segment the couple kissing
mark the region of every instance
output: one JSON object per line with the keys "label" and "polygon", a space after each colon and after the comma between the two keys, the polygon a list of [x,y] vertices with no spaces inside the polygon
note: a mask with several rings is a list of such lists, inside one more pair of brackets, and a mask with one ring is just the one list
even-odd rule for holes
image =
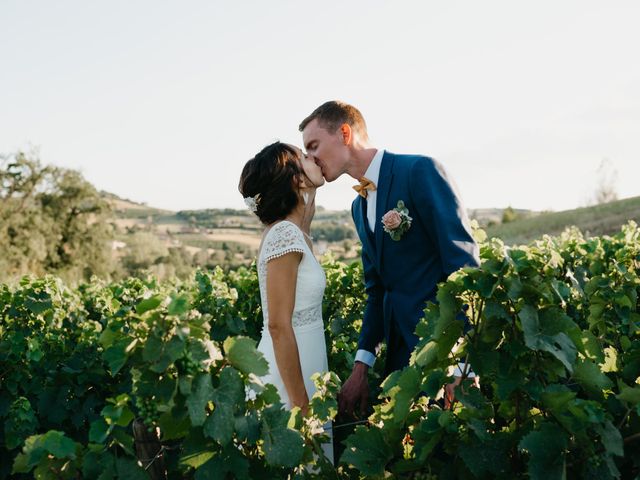
{"label": "couple kissing", "polygon": [[[358,182],[354,187],[356,194],[351,206],[352,217],[362,246],[362,261],[367,299],[352,372],[343,385],[338,398],[340,413],[352,414],[356,410],[365,411],[368,395],[367,371],[377,361],[384,361],[384,375],[405,367],[418,340],[415,330],[427,302],[435,300],[437,284],[462,267],[479,265],[478,248],[472,236],[466,212],[455,185],[441,164],[428,156],[395,154],[372,146],[364,119],[358,108],[339,101],[329,101],[320,106],[300,123],[305,152],[296,146],[277,142],[267,146],[245,164],[238,187],[246,203],[265,227],[258,255],[257,266],[264,325],[258,348],[269,364],[269,373],[263,380],[276,386],[286,408],[300,407],[304,413],[315,390],[311,375],[328,369],[322,306],[326,281],[324,271],[314,255],[310,227],[315,211],[316,189],[346,173]],[[376,347],[382,342],[386,343],[385,359],[376,359]],[[450,400],[458,380],[445,388],[445,403]],[[333,460],[333,446],[329,442],[322,447],[329,460]]]}

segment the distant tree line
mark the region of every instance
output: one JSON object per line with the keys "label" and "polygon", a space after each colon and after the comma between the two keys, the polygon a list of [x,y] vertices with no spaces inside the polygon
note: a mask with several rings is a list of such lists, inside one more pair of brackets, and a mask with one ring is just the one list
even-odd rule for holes
{"label": "distant tree line", "polygon": [[[116,279],[153,274],[162,279],[174,277],[187,278],[196,267],[211,268],[218,266],[228,269],[251,263],[252,254],[232,244],[216,248],[190,249],[182,245],[171,245],[150,231],[119,232],[109,196],[99,192],[78,171],[42,164],[36,150],[0,155],[0,281],[14,281],[27,274],[42,275],[50,272],[72,283],[87,281],[94,275],[106,279]],[[219,210],[180,212],[184,215],[206,218],[210,214],[246,216],[248,212],[224,209]]]}
{"label": "distant tree line", "polygon": [[176,216],[180,219],[190,224],[195,227],[204,228],[218,228],[224,225],[224,221],[232,217],[241,217],[241,221],[238,226],[242,227],[248,224],[252,224],[259,225],[257,220],[247,209],[238,210],[227,208],[223,209],[184,210],[177,212]]}
{"label": "distant tree line", "polygon": [[87,279],[92,275],[107,275],[113,270],[110,241],[113,237],[112,213],[108,204],[90,183],[85,180],[77,171],[51,166],[42,166],[36,150],[0,156],[0,253],[0,276],[5,279],[16,278],[28,273],[39,274],[50,272],[71,280]]}
{"label": "distant tree line", "polygon": [[311,226],[311,229],[314,239],[319,240],[323,240],[329,242],[338,242],[349,239],[354,239],[356,235],[355,230],[352,223],[329,221],[314,221]]}

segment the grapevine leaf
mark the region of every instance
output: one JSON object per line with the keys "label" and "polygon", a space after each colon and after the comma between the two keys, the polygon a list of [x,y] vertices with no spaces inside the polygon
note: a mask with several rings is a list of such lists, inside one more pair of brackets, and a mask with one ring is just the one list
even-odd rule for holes
{"label": "grapevine leaf", "polygon": [[599,394],[602,390],[606,390],[612,388],[613,384],[609,378],[603,373],[598,365],[589,360],[577,361],[574,368],[574,378],[588,391],[592,393]]}
{"label": "grapevine leaf", "polygon": [[117,478],[125,480],[148,480],[147,474],[143,468],[139,465],[137,461],[132,458],[124,457],[118,457],[116,460],[116,464]]}
{"label": "grapevine leaf", "polygon": [[234,447],[230,445],[222,452],[211,459],[201,467],[196,470],[195,476],[195,480],[224,480],[229,477],[229,473],[233,478],[240,479],[249,479],[249,461]]}
{"label": "grapevine leaf", "polygon": [[89,440],[94,443],[104,443],[114,426],[115,425],[108,425],[103,417],[91,422],[89,433]]}
{"label": "grapevine leaf", "polygon": [[37,293],[38,299],[32,296],[28,296],[25,300],[25,306],[33,313],[37,315],[40,314],[53,307],[53,304],[51,298],[48,293],[44,292]]}
{"label": "grapevine leaf", "polygon": [[634,406],[640,404],[640,387],[629,387],[620,381],[619,385],[621,393],[616,396],[618,399],[628,403]]}
{"label": "grapevine leaf", "polygon": [[162,433],[162,441],[177,439],[186,436],[189,431],[190,425],[189,417],[187,411],[180,411],[179,413],[175,411],[167,411],[160,416],[158,420],[158,425]]}
{"label": "grapevine leaf", "polygon": [[231,441],[234,430],[234,422],[232,421],[235,411],[244,401],[244,384],[237,370],[231,367],[225,367],[220,374],[220,386],[213,391],[212,400],[214,404],[214,411],[207,419],[204,425],[204,434],[212,438],[224,446]]}
{"label": "grapevine leaf", "polygon": [[72,460],[76,458],[76,451],[79,445],[68,437],[62,432],[54,430],[50,430],[46,433],[32,436],[26,439],[22,452],[16,456],[13,467],[13,473],[27,473],[34,467],[39,464],[42,459],[48,455],[61,459],[67,458]]}
{"label": "grapevine leaf", "polygon": [[146,312],[154,309],[158,307],[163,301],[163,297],[159,295],[154,296],[150,297],[139,302],[136,306],[136,313],[140,315]]}
{"label": "grapevine leaf", "polygon": [[125,338],[119,341],[105,350],[103,354],[103,358],[107,363],[112,374],[112,375],[116,375],[127,362],[127,356],[126,349],[130,342],[129,340]]}
{"label": "grapevine leaf", "polygon": [[556,425],[547,422],[542,424],[538,430],[533,431],[528,434],[520,441],[519,446],[520,450],[529,454],[528,465],[528,472],[531,479],[536,480],[547,480],[560,479],[564,480],[566,477],[566,467],[565,450],[567,446],[567,439],[562,429]]}
{"label": "grapevine leaf", "polygon": [[366,428],[362,426],[358,426],[353,434],[348,437],[346,441],[346,448],[342,456],[340,461],[353,466],[365,476],[380,476],[384,474],[386,464],[390,461],[393,456],[393,449],[385,442],[384,433],[378,428],[374,427]]}
{"label": "grapevine leaf", "polygon": [[507,435],[499,433],[488,437],[486,441],[481,441],[474,435],[470,435],[470,443],[461,445],[459,451],[460,456],[466,465],[476,478],[481,478],[484,476],[490,476],[490,478],[505,477],[509,472],[509,444]]}
{"label": "grapevine leaf", "polygon": [[168,314],[171,315],[180,315],[186,313],[190,307],[188,298],[184,295],[179,295],[174,297],[173,297],[170,303],[167,308]]}
{"label": "grapevine leaf", "polygon": [[609,454],[624,457],[624,449],[622,436],[617,428],[613,425],[611,421],[607,420],[602,424],[598,425],[596,428],[601,437],[601,442]]}
{"label": "grapevine leaf", "polygon": [[181,454],[179,460],[180,464],[189,466],[193,468],[197,469],[203,465],[213,457],[216,453],[212,446],[203,435],[201,429],[191,429],[182,446]]}
{"label": "grapevine leaf", "polygon": [[254,373],[259,376],[268,374],[268,364],[260,352],[255,349],[256,342],[252,339],[247,337],[237,336],[239,337],[229,337],[224,342],[224,348],[228,362],[237,369],[246,374]]}
{"label": "grapevine leaf", "polygon": [[419,351],[415,351],[412,355],[414,363],[421,367],[426,369],[432,366],[433,363],[437,360],[439,348],[438,345],[435,341],[428,341]]}
{"label": "grapevine leaf", "polygon": [[211,398],[213,393],[213,388],[211,382],[211,377],[207,374],[200,374],[195,380],[192,386],[192,390],[186,402],[192,425],[197,426],[203,425],[206,419],[206,414],[205,407]]}
{"label": "grapevine leaf", "polygon": [[393,372],[385,381],[382,386],[384,393],[388,395],[390,399],[387,404],[382,407],[382,412],[390,414],[390,419],[395,423],[400,424],[404,422],[409,412],[409,409],[416,395],[420,392],[421,382],[419,371],[415,368],[411,367],[407,367],[400,371]]}
{"label": "grapevine leaf", "polygon": [[287,425],[290,417],[290,413],[276,406],[271,406],[262,411],[262,432],[261,437],[264,443],[265,458],[268,464],[276,466],[293,467],[299,464],[303,453],[303,439],[298,431],[288,428]]}
{"label": "grapevine leaf", "polygon": [[580,352],[586,357],[599,363],[604,362],[604,353],[595,335],[591,331],[586,330],[581,332],[581,344],[578,344]]}
{"label": "grapevine leaf", "polygon": [[525,305],[520,312],[519,315],[522,325],[526,346],[532,350],[545,351],[550,353],[561,362],[569,372],[572,372],[577,352],[575,345],[565,333],[557,333],[553,335],[544,334],[541,328],[537,311],[532,305]]}
{"label": "grapevine leaf", "polygon": [[428,376],[424,382],[422,388],[424,392],[427,396],[432,398],[436,396],[438,392],[443,386],[447,377],[444,371],[440,370],[433,370]]}
{"label": "grapevine leaf", "polygon": [[617,363],[618,353],[616,349],[610,346],[604,349],[605,357],[602,367],[602,372],[618,372]]}

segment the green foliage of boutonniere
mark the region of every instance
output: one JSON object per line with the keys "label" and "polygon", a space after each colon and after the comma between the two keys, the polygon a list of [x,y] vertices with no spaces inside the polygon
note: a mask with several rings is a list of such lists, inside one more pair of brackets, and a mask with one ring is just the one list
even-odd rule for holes
{"label": "green foliage of boutonniere", "polygon": [[397,207],[385,213],[381,220],[385,232],[387,232],[394,241],[400,240],[404,233],[411,227],[412,219],[409,215],[409,212],[402,200],[398,200]]}

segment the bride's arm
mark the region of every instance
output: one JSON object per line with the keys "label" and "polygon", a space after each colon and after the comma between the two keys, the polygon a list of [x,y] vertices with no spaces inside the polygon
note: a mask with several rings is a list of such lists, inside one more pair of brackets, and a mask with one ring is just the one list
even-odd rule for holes
{"label": "bride's arm", "polygon": [[298,266],[303,255],[298,252],[291,252],[271,260],[267,264],[267,300],[269,308],[269,332],[272,338],[277,366],[292,406],[299,406],[305,414],[309,402],[303,379],[298,348],[292,325],[292,316],[294,308]]}

